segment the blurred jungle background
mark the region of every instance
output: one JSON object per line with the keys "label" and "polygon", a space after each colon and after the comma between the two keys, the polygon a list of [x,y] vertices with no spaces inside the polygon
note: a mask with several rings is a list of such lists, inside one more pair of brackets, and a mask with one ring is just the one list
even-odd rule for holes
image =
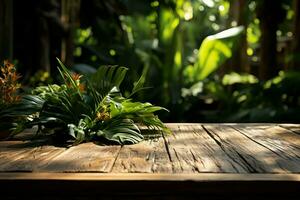
{"label": "blurred jungle background", "polygon": [[[144,82],[145,89],[134,97],[139,100],[151,102],[168,108],[170,113],[161,113],[164,122],[300,122],[300,18],[299,14],[300,0],[175,0],[64,0],[28,0],[24,1],[10,0],[0,0],[0,60],[8,59],[14,63],[22,77],[22,83],[29,88],[56,82],[58,77],[56,57],[60,58],[72,70],[82,74],[91,74],[101,65],[118,65],[128,67],[129,78],[128,83],[143,75],[140,81]],[[122,87],[127,88],[126,83]]]}

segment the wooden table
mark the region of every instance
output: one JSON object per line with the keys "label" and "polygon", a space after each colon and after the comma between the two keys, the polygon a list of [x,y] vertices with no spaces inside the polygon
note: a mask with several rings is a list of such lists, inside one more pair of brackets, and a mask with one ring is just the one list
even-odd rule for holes
{"label": "wooden table", "polygon": [[92,143],[86,143],[68,148],[17,140],[0,142],[0,183],[1,199],[13,199],[18,196],[27,197],[31,199],[53,199],[84,199],[87,195],[91,199],[95,198],[110,199],[130,199],[134,198],[151,199],[155,198],[162,199],[224,199],[228,198],[243,199],[300,199],[300,125],[294,124],[167,124],[174,134],[144,141],[136,145],[114,146],[105,146]]}

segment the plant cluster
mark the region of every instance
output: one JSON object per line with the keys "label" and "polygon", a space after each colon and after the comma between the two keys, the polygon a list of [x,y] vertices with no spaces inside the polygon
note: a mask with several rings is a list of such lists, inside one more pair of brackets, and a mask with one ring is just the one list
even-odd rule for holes
{"label": "plant cluster", "polygon": [[[196,84],[189,88],[185,88],[182,92],[185,97],[185,101],[183,103],[186,107],[186,116],[191,116],[191,118],[187,118],[188,121],[193,121],[195,116],[201,116],[196,119],[203,121],[226,122],[271,122],[285,123],[290,122],[295,123],[299,122],[300,118],[299,112],[300,110],[300,88],[296,86],[300,85],[299,72],[293,71],[286,72],[282,71],[277,76],[266,81],[261,81],[255,76],[248,74],[240,74],[232,72],[233,73],[226,74],[222,77],[216,76],[213,78],[207,79]],[[195,110],[191,114],[190,110]]]}
{"label": "plant cluster", "polygon": [[[72,74],[59,60],[60,66],[58,69],[65,84],[59,85],[40,86],[34,89],[31,94],[23,96],[19,103],[0,112],[0,116],[5,117],[25,116],[26,120],[19,124],[17,133],[26,128],[38,126],[38,134],[53,135],[65,142],[71,139],[76,143],[80,143],[86,141],[101,139],[121,144],[128,144],[137,143],[144,139],[139,124],[147,126],[150,129],[161,131],[168,132],[167,128],[154,112],[167,109],[147,103],[136,102],[129,98],[124,97],[120,90],[120,86],[126,75],[128,69],[124,67],[110,66],[104,66],[99,68],[96,73],[87,78],[77,74]],[[132,94],[143,88],[138,80],[133,87]]]}
{"label": "plant cluster", "polygon": [[1,73],[0,76],[0,109],[3,105],[3,107],[9,104],[12,104],[20,100],[20,96],[18,94],[17,96],[17,91],[21,86],[21,85],[18,81],[20,77],[17,73],[14,65],[9,62],[10,61],[5,60],[3,66],[0,66]]}

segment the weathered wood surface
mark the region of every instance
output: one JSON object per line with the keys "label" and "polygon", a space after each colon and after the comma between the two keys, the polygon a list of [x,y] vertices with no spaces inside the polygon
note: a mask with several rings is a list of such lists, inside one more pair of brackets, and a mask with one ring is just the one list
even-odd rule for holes
{"label": "weathered wood surface", "polygon": [[129,172],[132,173],[170,173],[172,170],[172,164],[169,157],[165,144],[163,137],[151,140],[147,140],[135,145],[127,145],[122,147],[117,158],[112,170],[112,172],[117,173]]}
{"label": "weathered wood surface", "polygon": [[53,158],[52,162],[45,166],[41,168],[42,171],[57,172],[110,172],[116,159],[121,147],[119,146],[103,146],[97,145],[93,143],[85,143],[85,144],[74,146],[66,150],[59,155]]}
{"label": "weathered wood surface", "polygon": [[28,141],[29,132],[11,141],[0,141],[0,177],[1,199],[42,199],[99,199],[159,199],[273,199],[298,199],[300,195],[300,124],[189,124],[166,124],[174,134],[168,135],[162,135],[158,138],[146,140],[138,144],[121,146],[113,145],[108,146],[91,143],[86,143],[70,147],[57,147],[42,141],[36,142]]}
{"label": "weathered wood surface", "polygon": [[192,173],[196,174],[203,173],[239,173],[243,174],[247,173],[264,174],[300,174],[300,134],[298,134],[300,125],[294,124],[167,124],[174,134],[161,136],[162,137],[144,141],[136,145],[114,146],[103,146],[92,143],[87,143],[68,148],[49,145],[34,144],[27,141],[0,141],[0,172],[90,172],[113,173],[164,173],[169,174]]}

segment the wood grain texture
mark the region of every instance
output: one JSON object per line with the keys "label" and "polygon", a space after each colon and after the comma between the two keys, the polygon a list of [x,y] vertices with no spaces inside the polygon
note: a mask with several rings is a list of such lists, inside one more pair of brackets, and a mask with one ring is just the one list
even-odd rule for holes
{"label": "wood grain texture", "polygon": [[193,174],[210,173],[251,173],[272,173],[285,174],[300,173],[300,135],[296,133],[295,128],[300,127],[300,125],[293,124],[209,124],[185,123],[187,124],[167,124],[173,134],[154,139],[146,140],[138,144],[120,146],[116,145],[112,146],[99,145],[92,143],[85,143],[66,149],[67,148],[56,147],[42,143],[34,143],[27,141],[0,141],[0,172],[60,172],[78,172],[82,173],[87,172],[124,173],[138,173],[161,174],[165,173],[174,174],[184,174],[189,173]]}
{"label": "wood grain texture", "polygon": [[299,134],[300,136],[300,124],[279,124],[279,126],[287,129],[294,132],[295,133]]}
{"label": "wood grain texture", "polygon": [[162,137],[158,138],[144,141],[138,144],[132,145],[126,145],[122,147],[119,154],[113,167],[112,172],[116,172],[121,173],[128,172],[132,173],[136,172],[143,173],[172,173],[172,165],[167,152],[165,145],[164,139]]}
{"label": "wood grain texture", "polygon": [[1,141],[0,144],[0,171],[2,167],[2,166],[19,159],[20,158],[22,158],[24,153],[26,154],[26,152],[30,151],[33,149],[29,144],[28,146],[28,142],[18,141]]}
{"label": "wood grain texture", "polygon": [[52,160],[54,158],[60,154],[65,151],[65,148],[60,148],[52,146],[44,145],[45,146],[41,146],[29,148],[26,149],[14,159],[1,165],[0,166],[0,171],[7,171],[5,172],[14,171],[19,171],[23,172],[25,171],[30,172],[34,172],[39,171],[39,168],[49,164]]}
{"label": "wood grain texture", "polygon": [[[274,172],[296,173],[300,173],[300,145],[298,145],[300,140],[300,136],[296,135],[290,131],[286,130],[283,128],[276,126],[268,127],[260,126],[237,125],[233,127],[254,142],[264,147],[270,151],[273,158],[270,162],[274,167]],[[264,160],[267,160],[266,156],[264,156]]]}
{"label": "wood grain texture", "polygon": [[209,132],[214,139],[222,148],[231,159],[233,161],[247,172],[250,173],[284,173],[287,171],[277,161],[277,154],[272,151],[259,143],[250,139],[236,130],[229,126],[223,125],[206,125],[205,127]]}
{"label": "wood grain texture", "polygon": [[115,159],[120,150],[121,146],[101,146],[90,142],[88,143],[81,144],[77,146],[74,146],[66,150],[54,159],[47,165],[38,169],[39,171],[60,172],[110,172],[115,161]]}
{"label": "wood grain texture", "polygon": [[165,138],[169,151],[173,167],[173,173],[189,173],[212,172],[224,172],[228,173],[237,172],[247,172],[234,163],[227,155],[218,143],[210,136],[207,133],[202,127],[203,126],[195,124],[183,125],[175,125],[167,125],[172,129],[173,134]]}

